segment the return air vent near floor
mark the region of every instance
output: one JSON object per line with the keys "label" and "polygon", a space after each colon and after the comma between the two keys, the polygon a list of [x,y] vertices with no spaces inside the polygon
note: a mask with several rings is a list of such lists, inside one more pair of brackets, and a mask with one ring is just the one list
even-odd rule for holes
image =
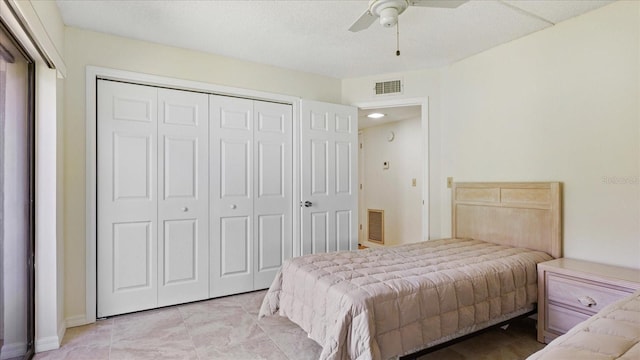
{"label": "return air vent near floor", "polygon": [[378,210],[368,209],[368,241],[381,244],[384,244],[384,210]]}
{"label": "return air vent near floor", "polygon": [[391,94],[395,94],[402,93],[402,85],[401,80],[390,80],[392,81],[375,82],[375,94],[378,95]]}

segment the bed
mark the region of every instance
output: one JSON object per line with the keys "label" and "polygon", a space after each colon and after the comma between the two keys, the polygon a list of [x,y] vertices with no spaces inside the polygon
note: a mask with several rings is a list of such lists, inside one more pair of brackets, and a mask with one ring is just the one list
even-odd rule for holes
{"label": "bed", "polygon": [[291,259],[284,264],[264,298],[259,317],[276,314],[287,317],[308,333],[309,337],[322,346],[321,359],[389,359],[419,351],[533,311],[537,300],[537,263],[561,256],[561,183],[455,183],[452,188],[452,238],[399,246],[344,252],[308,255]]}
{"label": "bed", "polygon": [[640,359],[640,289],[633,294],[607,306],[595,315],[574,327],[565,334],[555,339],[543,349],[527,358],[527,360],[576,359],[590,360],[611,359],[627,359],[632,360]]}

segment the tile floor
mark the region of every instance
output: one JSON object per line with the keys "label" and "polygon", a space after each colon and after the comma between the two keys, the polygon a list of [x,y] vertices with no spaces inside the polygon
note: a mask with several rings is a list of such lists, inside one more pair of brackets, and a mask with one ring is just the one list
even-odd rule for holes
{"label": "tile floor", "polygon": [[[317,359],[321,350],[320,346],[308,338],[300,328],[286,319],[278,316],[267,317],[259,320],[257,315],[265,291],[244,294],[114,317],[89,325],[67,329],[60,349],[36,354],[35,360],[73,359],[91,360],[110,359],[193,359],[200,360],[209,359],[252,360],[257,359],[296,360]],[[525,319],[515,323],[506,330],[496,329],[424,356],[419,360],[450,359],[522,359],[544,346],[535,341],[535,320]]]}

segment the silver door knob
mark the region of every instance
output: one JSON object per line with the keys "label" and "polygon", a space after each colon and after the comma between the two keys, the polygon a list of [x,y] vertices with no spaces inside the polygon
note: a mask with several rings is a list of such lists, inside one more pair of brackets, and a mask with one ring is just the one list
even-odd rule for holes
{"label": "silver door knob", "polygon": [[235,209],[238,207],[234,204],[233,204],[231,205],[230,206],[231,209]]}
{"label": "silver door knob", "polygon": [[182,207],[181,211],[182,210],[184,212],[188,212],[189,208],[188,210],[188,207]]}
{"label": "silver door knob", "polygon": [[304,203],[304,207],[308,207],[307,208],[312,206],[312,202],[308,201],[305,201]]}

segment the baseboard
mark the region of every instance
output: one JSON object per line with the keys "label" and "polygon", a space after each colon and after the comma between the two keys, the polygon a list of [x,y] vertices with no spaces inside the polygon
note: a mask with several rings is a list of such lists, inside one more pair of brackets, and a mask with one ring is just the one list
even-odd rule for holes
{"label": "baseboard", "polygon": [[58,332],[59,346],[63,345],[62,344],[63,339],[66,332],[67,327],[66,325],[66,321],[62,321],[59,325]]}
{"label": "baseboard", "polygon": [[60,347],[67,328],[65,320],[61,320],[58,324],[58,327],[55,336],[44,337],[40,338],[36,337],[34,346],[34,350],[36,353],[59,349]]}
{"label": "baseboard", "polygon": [[26,353],[27,347],[26,343],[14,343],[12,344],[4,344],[0,353],[0,360],[15,358],[22,358]]}
{"label": "baseboard", "polygon": [[62,339],[57,336],[53,336],[44,338],[35,341],[35,351],[36,353],[48,351],[50,350],[54,350],[59,348],[61,344],[61,340]]}
{"label": "baseboard", "polygon": [[88,321],[85,315],[75,315],[77,316],[72,316],[65,319],[66,328],[68,328],[86,325],[95,322],[95,321]]}

